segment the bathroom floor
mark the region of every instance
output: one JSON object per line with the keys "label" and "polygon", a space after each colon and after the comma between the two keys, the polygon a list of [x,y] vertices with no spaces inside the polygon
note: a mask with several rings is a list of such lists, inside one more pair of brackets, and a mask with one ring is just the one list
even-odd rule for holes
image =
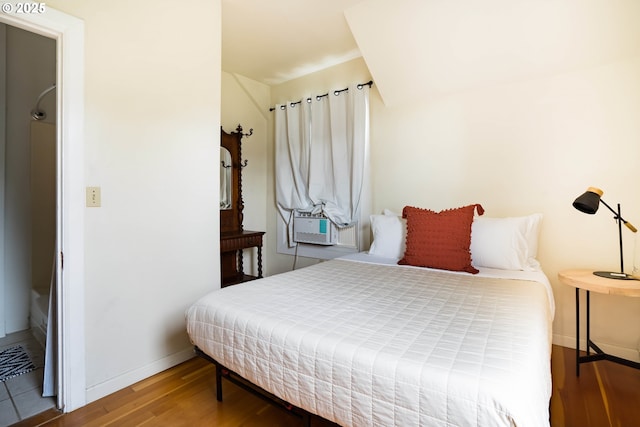
{"label": "bathroom floor", "polygon": [[29,351],[32,356],[32,361],[38,369],[0,382],[0,427],[5,427],[49,409],[54,408],[56,404],[55,398],[42,398],[42,387],[44,351],[42,347],[33,336],[30,330],[10,334],[0,339],[0,351],[19,344]]}

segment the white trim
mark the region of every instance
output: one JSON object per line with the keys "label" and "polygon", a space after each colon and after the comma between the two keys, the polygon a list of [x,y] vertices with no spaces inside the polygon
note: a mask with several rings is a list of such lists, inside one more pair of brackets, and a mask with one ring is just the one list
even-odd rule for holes
{"label": "white trim", "polygon": [[[58,203],[57,213],[58,253],[64,252],[64,269],[59,258],[57,289],[58,297],[59,347],[58,406],[67,413],[86,404],[85,344],[84,323],[84,207],[83,203],[84,167],[84,22],[47,6],[46,12],[42,14],[0,14],[0,21],[57,40],[57,107],[58,175],[57,183]],[[7,1],[14,6],[19,2]]]}
{"label": "white trim", "polygon": [[[634,349],[598,342],[597,344],[605,353],[617,356],[631,361],[640,362],[640,349]],[[569,348],[575,349],[576,345],[576,341],[575,336],[567,336],[555,334],[553,336],[553,344]],[[580,348],[585,351],[586,348],[586,339],[580,339]],[[593,338],[591,340],[595,342]]]}
{"label": "white trim", "polygon": [[104,382],[87,388],[87,403],[90,403],[103,397],[125,388],[144,379],[148,378],[160,372],[164,371],[188,360],[194,357],[194,352],[193,347],[170,355],[138,369],[133,370]]}
{"label": "white trim", "polygon": [[[0,129],[6,129],[6,26],[0,27],[0,75],[2,78],[0,81]],[[6,337],[6,310],[4,309],[6,302],[5,269],[4,265],[5,261],[5,237],[6,233],[2,229],[0,241],[0,306],[2,309],[0,316],[0,338]],[[6,155],[5,157],[6,147],[6,131],[0,132],[0,177],[4,177],[0,181],[0,227],[5,227],[5,173]]]}

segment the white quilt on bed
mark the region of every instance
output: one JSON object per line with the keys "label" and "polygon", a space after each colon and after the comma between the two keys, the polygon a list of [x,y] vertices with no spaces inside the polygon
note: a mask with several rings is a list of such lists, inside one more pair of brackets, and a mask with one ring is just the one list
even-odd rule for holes
{"label": "white quilt on bed", "polygon": [[551,389],[550,353],[553,305],[548,283],[477,276],[401,266],[380,265],[344,260],[333,260],[310,267],[212,292],[195,303],[187,312],[187,329],[193,343],[219,362],[240,375],[292,404],[345,426],[548,426]]}

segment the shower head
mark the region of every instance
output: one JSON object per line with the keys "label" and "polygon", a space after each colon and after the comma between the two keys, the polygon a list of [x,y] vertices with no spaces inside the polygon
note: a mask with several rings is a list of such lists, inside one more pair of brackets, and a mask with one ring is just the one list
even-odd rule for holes
{"label": "shower head", "polygon": [[56,88],[55,84],[50,87],[46,89],[38,96],[35,108],[31,111],[31,117],[35,120],[42,120],[46,118],[47,116],[46,112],[40,110],[40,103],[43,97]]}
{"label": "shower head", "polygon": [[34,110],[31,111],[31,117],[35,120],[42,120],[46,118],[46,112],[34,109]]}

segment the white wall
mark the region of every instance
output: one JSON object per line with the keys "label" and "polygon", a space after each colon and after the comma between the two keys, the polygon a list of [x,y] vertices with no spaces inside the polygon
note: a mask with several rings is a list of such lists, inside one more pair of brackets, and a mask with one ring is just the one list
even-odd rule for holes
{"label": "white wall", "polygon": [[[554,343],[575,347],[575,318],[574,289],[558,283],[557,272],[571,268],[618,269],[617,227],[608,212],[603,211],[594,216],[584,215],[571,206],[572,201],[589,186],[600,186],[605,192],[604,201],[621,204],[625,218],[636,225],[640,225],[640,200],[634,186],[640,179],[636,163],[640,156],[640,121],[640,57],[630,57],[601,65],[499,85],[490,85],[410,102],[394,107],[385,107],[374,85],[371,98],[371,129],[373,212],[388,208],[399,211],[407,204],[439,210],[474,203],[482,203],[488,216],[510,216],[541,212],[544,216],[540,239],[539,259],[553,286],[557,307],[554,329]],[[638,361],[637,347],[640,336],[640,299],[592,295],[592,337],[607,350]],[[319,86],[337,85],[336,75],[353,82],[366,75],[367,67],[363,60],[357,60],[274,88],[272,94],[274,104],[290,97],[303,95]],[[631,269],[636,236],[623,229],[627,270]],[[282,271],[290,269],[291,257],[270,253],[270,263]],[[270,213],[269,229],[274,228],[276,211],[274,207]],[[268,197],[273,207],[273,187]],[[273,178],[273,163],[270,159],[270,177]]]}
{"label": "white wall", "polygon": [[[239,123],[243,128],[243,133],[248,134],[253,128],[253,135],[242,138],[242,160],[248,160],[248,165],[242,171],[242,187],[244,206],[243,226],[245,230],[266,231],[267,223],[267,191],[271,183],[265,179],[267,164],[267,118],[269,114],[270,88],[266,85],[236,74],[222,72],[222,86],[221,125],[226,132],[234,132]],[[256,249],[248,249],[244,251],[244,269],[247,274],[257,275],[257,260]],[[268,256],[263,251],[263,275],[268,270]],[[271,239],[270,233],[263,236],[263,248],[268,247]]]}
{"label": "white wall", "polygon": [[82,19],[85,25],[85,186],[99,186],[102,190],[102,208],[85,208],[85,287],[86,375],[87,399],[91,401],[191,356],[191,346],[185,333],[184,310],[196,299],[208,291],[219,287],[219,254],[218,169],[220,109],[220,1],[193,1],[188,5],[165,1],[83,1],[53,0],[46,5]]}

